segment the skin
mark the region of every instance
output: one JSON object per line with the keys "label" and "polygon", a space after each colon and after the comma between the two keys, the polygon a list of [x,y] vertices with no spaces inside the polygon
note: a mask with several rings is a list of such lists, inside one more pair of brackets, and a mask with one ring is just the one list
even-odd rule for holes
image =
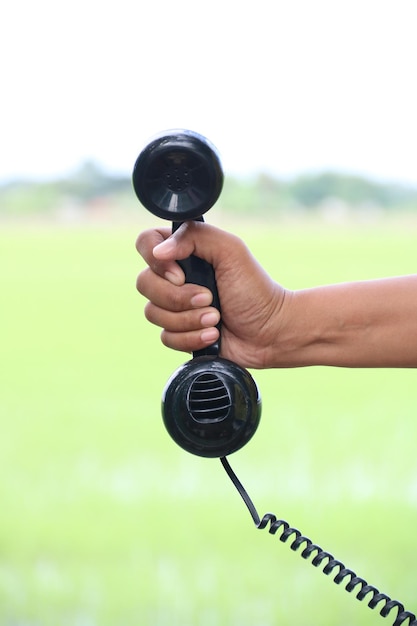
{"label": "skin", "polygon": [[257,262],[241,239],[211,225],[200,222],[184,223],[172,236],[170,228],[145,230],[139,236],[135,245],[148,266],[137,277],[137,290],[148,299],[144,315],[152,323],[162,328],[161,341],[172,349],[189,352],[204,348],[218,338],[219,331],[215,327],[220,318],[219,312],[211,306],[212,298],[210,291],[204,287],[185,283],[185,276],[176,261],[194,254],[213,264],[221,305],[221,356],[236,362],[243,367],[254,369],[319,365],[354,367],[417,367],[417,275],[338,284],[293,291],[286,289],[270,277]]}

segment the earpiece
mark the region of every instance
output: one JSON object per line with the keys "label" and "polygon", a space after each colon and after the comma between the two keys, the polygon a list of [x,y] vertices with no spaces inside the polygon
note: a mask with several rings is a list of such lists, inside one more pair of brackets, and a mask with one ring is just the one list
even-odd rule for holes
{"label": "earpiece", "polygon": [[[181,366],[170,378],[164,390],[162,400],[162,415],[166,429],[176,443],[189,452],[204,457],[224,457],[243,447],[252,437],[258,426],[261,413],[261,401],[257,385],[249,372],[236,364],[219,356],[220,346],[219,340],[207,348],[193,353],[193,359]],[[154,215],[173,221],[173,232],[186,220],[204,221],[203,214],[207,212],[219,198],[223,184],[223,173],[219,156],[215,147],[203,136],[188,130],[172,130],[156,135],[139,155],[133,169],[133,187],[140,202]],[[213,295],[213,305],[221,311],[213,267],[205,261],[195,256],[191,256],[187,259],[178,261],[185,274],[186,282],[202,285],[210,289]]]}
{"label": "earpiece", "polygon": [[176,222],[200,218],[217,200],[223,187],[223,172],[216,148],[203,136],[188,130],[174,130],[157,134],[142,151],[136,161],[133,172],[133,187],[140,202],[152,213],[158,217]]}

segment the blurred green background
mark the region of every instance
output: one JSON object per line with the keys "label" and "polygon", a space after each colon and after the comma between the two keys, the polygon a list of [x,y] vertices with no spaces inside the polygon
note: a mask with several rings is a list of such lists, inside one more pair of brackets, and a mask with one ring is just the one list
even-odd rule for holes
{"label": "blurred green background", "polygon": [[[104,209],[81,219],[79,214],[3,220],[0,235],[2,363],[0,382],[1,437],[0,442],[0,623],[6,625],[151,626],[236,626],[314,623],[323,626],[379,624],[378,610],[370,610],[273,536],[258,531],[218,461],[189,456],[168,438],[160,417],[160,393],[170,373],[188,357],[161,347],[158,330],[143,320],[143,300],[135,290],[135,277],[144,265],[133,247],[137,232],[155,222],[138,207],[117,220]],[[251,443],[229,459],[262,514],[269,510],[290,523],[382,591],[402,601],[409,610],[416,610],[415,578],[417,507],[417,471],[415,460],[417,387],[413,370],[357,370],[318,368],[253,372],[264,399],[261,425]],[[347,212],[335,210],[267,214],[251,220],[220,209],[210,211],[210,221],[240,234],[270,274],[289,288],[415,272],[415,237],[417,221],[414,213]]]}
{"label": "blurred green background", "polygon": [[[188,0],[150,2],[81,0],[4,2],[1,35],[0,280],[1,373],[0,380],[0,626],[292,626],[307,623],[322,626],[378,625],[382,619],[266,531],[259,533],[218,461],[195,458],[174,445],[164,430],[159,409],[162,388],[172,371],[188,357],[162,348],[158,330],[145,322],[134,279],[144,264],[133,249],[137,232],[152,224],[161,225],[138,206],[128,177],[139,150],[153,134],[167,128],[191,128],[208,137],[219,148],[226,175],[225,189],[207,219],[240,234],[270,273],[289,288],[415,272],[417,219],[415,60],[417,56],[416,1],[372,2],[212,0],[204,5]],[[416,388],[414,371],[311,369],[254,372],[263,397],[263,418],[255,438],[230,460],[261,513],[273,510],[369,581],[416,612],[415,566],[417,550]]]}

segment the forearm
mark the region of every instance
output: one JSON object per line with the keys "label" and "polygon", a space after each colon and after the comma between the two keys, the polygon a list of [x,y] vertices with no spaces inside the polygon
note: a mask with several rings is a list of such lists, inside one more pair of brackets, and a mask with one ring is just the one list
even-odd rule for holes
{"label": "forearm", "polygon": [[417,275],[371,281],[347,283],[297,291],[288,293],[282,311],[280,328],[277,333],[277,341],[273,347],[272,367],[293,367],[311,365],[325,365],[355,367],[417,367]]}

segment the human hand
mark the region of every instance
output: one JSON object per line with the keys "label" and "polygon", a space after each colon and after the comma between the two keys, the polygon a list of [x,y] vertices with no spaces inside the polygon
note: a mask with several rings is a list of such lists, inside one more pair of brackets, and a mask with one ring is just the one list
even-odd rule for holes
{"label": "human hand", "polygon": [[194,351],[202,349],[218,340],[219,332],[216,326],[220,318],[220,314],[212,305],[212,293],[206,288],[198,285],[186,283],[184,273],[176,261],[184,259],[192,254],[209,262],[214,267],[221,308],[221,356],[231,360],[243,367],[256,368],[270,367],[274,360],[275,345],[279,332],[280,312],[288,292],[270,278],[253,257],[241,239],[211,225],[201,222],[186,222],[172,235],[169,228],[147,230],[140,234],[136,243],[137,250],[149,266],[138,275],[137,290],[149,300],[145,308],[145,316],[152,323],[163,328],[161,339],[164,345],[180,351]]}

